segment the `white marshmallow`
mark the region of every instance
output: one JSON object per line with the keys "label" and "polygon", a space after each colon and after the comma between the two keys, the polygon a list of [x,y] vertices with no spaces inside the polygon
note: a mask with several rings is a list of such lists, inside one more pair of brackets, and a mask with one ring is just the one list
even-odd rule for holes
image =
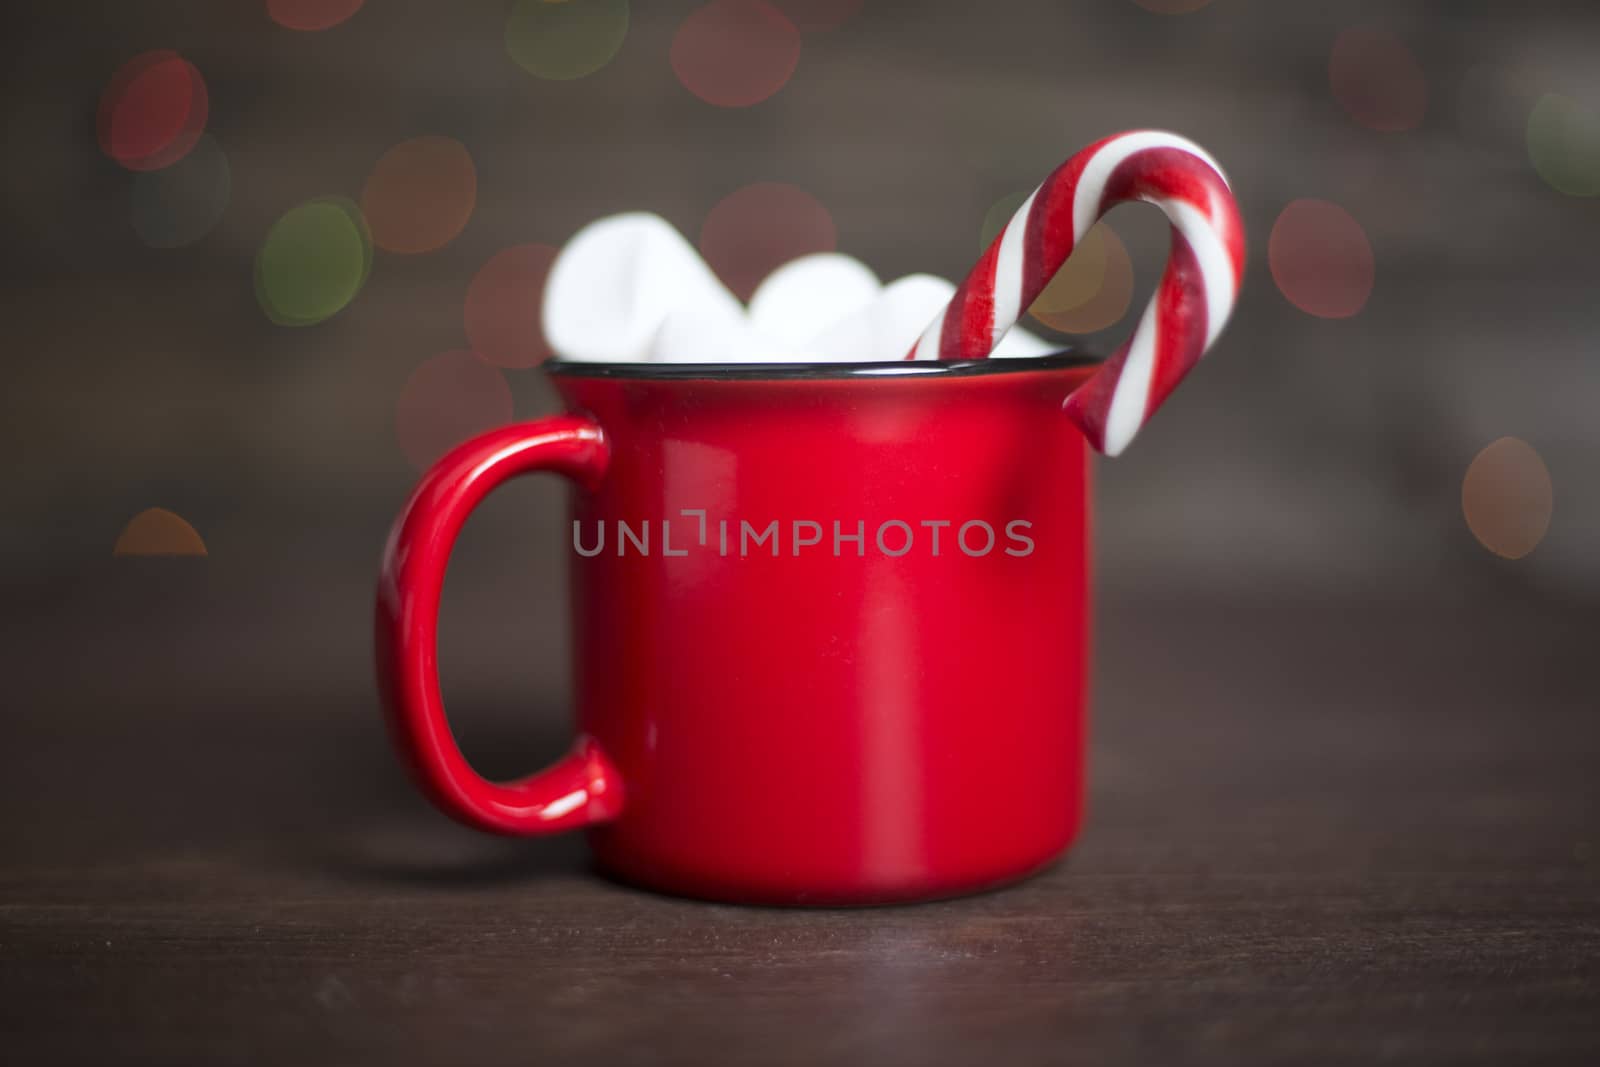
{"label": "white marshmallow", "polygon": [[992,358],[1019,358],[1038,357],[1062,351],[1064,346],[1046,340],[1018,326],[1013,328],[1004,335],[1000,343],[991,354]]}
{"label": "white marshmallow", "polygon": [[757,344],[754,332],[741,310],[730,314],[724,309],[708,305],[679,308],[669,313],[660,324],[644,355],[644,362],[667,363],[734,363],[750,361]]}
{"label": "white marshmallow", "polygon": [[[887,286],[872,305],[824,331],[808,347],[820,350],[828,360],[895,360],[904,357],[933,319],[944,311],[956,289],[953,283],[932,275],[916,274],[901,278]],[[992,356],[999,358],[1035,357],[1058,351],[1060,347],[1016,326],[1005,335]]]}
{"label": "white marshmallow", "polygon": [[822,331],[808,346],[837,361],[894,360],[905,356],[928,324],[948,302],[955,289],[952,283],[931,275],[915,274],[897,280],[884,288],[871,304]]}
{"label": "white marshmallow", "polygon": [[843,320],[870,304],[883,288],[874,272],[853,257],[838,253],[818,253],[800,257],[779,267],[764,279],[751,298],[748,314],[752,326],[759,332],[793,350],[799,350],[829,325]]}
{"label": "white marshmallow", "polygon": [[581,229],[562,249],[552,266],[545,290],[543,321],[545,334],[553,350],[565,359],[627,362],[645,359],[670,311],[701,314],[711,321],[725,322],[731,317],[744,318],[743,308],[684,237],[664,219],[649,213],[628,213],[601,219]]}
{"label": "white marshmallow", "polygon": [[[683,236],[664,219],[649,213],[628,213],[597,220],[576,233],[555,259],[545,289],[543,329],[555,353],[566,359],[617,362],[707,363],[888,361],[903,358],[928,324],[944,309],[956,289],[952,283],[927,274],[910,275],[883,287],[873,272],[854,258],[833,252],[804,256],[778,268],[758,287],[747,312]],[[1058,347],[1015,327],[993,353],[997,358],[1045,355]]]}

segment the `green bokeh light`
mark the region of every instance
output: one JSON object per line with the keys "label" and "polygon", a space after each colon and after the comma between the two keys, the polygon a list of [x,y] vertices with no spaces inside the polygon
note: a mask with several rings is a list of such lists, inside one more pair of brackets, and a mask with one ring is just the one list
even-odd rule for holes
{"label": "green bokeh light", "polygon": [[593,73],[608,64],[621,47],[629,26],[629,0],[517,0],[506,26],[506,46],[513,60],[534,76],[550,80],[573,80]]}
{"label": "green bokeh light", "polygon": [[289,209],[270,229],[256,257],[255,277],[258,300],[270,320],[281,325],[312,325],[328,319],[352,301],[365,282],[372,266],[372,241],[359,208],[349,199],[326,196]]}
{"label": "green bokeh light", "polygon": [[135,231],[147,245],[157,248],[176,248],[191,244],[205,236],[220,220],[228,205],[231,191],[231,172],[227,156],[211,135],[202,133],[191,151],[180,161],[166,169],[139,173],[134,177],[131,194],[131,219]]}
{"label": "green bokeh light", "polygon": [[1558,191],[1570,196],[1589,197],[1600,195],[1600,114],[1568,97],[1557,94],[1546,94],[1537,101],[1529,115],[1527,125],[1527,147],[1533,166],[1544,181]]}
{"label": "green bokeh light", "polygon": [[1008,195],[995,202],[985,214],[980,231],[980,251],[986,251],[1030,194],[1029,190]]}

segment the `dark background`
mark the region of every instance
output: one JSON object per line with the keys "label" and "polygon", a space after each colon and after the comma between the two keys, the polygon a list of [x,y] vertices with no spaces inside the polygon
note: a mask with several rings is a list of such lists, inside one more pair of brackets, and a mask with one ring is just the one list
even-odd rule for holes
{"label": "dark background", "polygon": [[[839,29],[807,35],[791,82],[754,108],[715,109],[682,88],[666,57],[691,2],[638,2],[616,59],[576,82],[539,81],[506,57],[506,3],[366,4],[349,22],[319,34],[284,30],[256,3],[12,4],[0,40],[6,135],[3,200],[5,505],[0,518],[7,704],[0,716],[0,1027],[38,1062],[101,1059],[449,1058],[460,1040],[524,1055],[703,1062],[707,1057],[972,1061],[976,1055],[1167,1059],[1579,1061],[1599,1049],[1595,649],[1600,535],[1597,200],[1562,195],[1529,165],[1525,116],[1547,91],[1600,107],[1600,4],[1217,1],[1191,15],[1156,15],[1128,1],[894,4],[873,0]],[[1252,260],[1235,320],[1215,352],[1124,458],[1098,464],[1099,630],[1090,827],[1065,866],[1010,893],[923,908],[812,915],[690,905],[611,885],[585,871],[577,842],[500,843],[454,828],[412,796],[384,747],[370,676],[370,595],[386,526],[415,476],[393,427],[402,385],[427,358],[463,346],[462,298],[476,269],[508,244],[562,242],[584,221],[627,208],[658,211],[692,237],[721,197],[751,181],[793,182],[829,208],[843,249],[890,278],[921,269],[957,279],[974,258],[983,214],[1091,139],[1144,124],[1183,131],[1224,162],[1245,213]],[[535,480],[497,494],[464,532],[446,590],[442,672],[464,748],[485,773],[516,774],[565,744],[560,487]],[[388,147],[423,133],[460,139],[477,165],[477,207],[459,238],[423,256],[380,252],[351,306],[312,328],[274,326],[256,302],[252,262],[274,219],[318,194],[354,196]],[[117,67],[150,48],[176,48],[206,76],[212,135],[231,161],[232,196],[219,225],[192,246],[147,248],[129,225],[130,174],[98,150],[94,109]],[[1267,237],[1282,207],[1305,196],[1338,202],[1363,224],[1377,263],[1372,297],[1353,318],[1317,319],[1285,300],[1267,270]],[[1542,454],[1555,490],[1549,533],[1525,559],[1486,552],[1462,520],[1462,479],[1475,454],[1509,434]],[[1428,111],[1416,130],[1386,134],[1356,124],[1329,91],[1329,51],[1341,30],[1382,26],[1411,48],[1427,78]],[[207,558],[112,558],[118,531],[152,505],[177,511],[205,538]],[[1165,249],[1161,219],[1132,207],[1112,216],[1136,263],[1139,308]],[[537,370],[507,370],[518,417],[555,410]],[[1089,343],[1110,347],[1134,314]]]}

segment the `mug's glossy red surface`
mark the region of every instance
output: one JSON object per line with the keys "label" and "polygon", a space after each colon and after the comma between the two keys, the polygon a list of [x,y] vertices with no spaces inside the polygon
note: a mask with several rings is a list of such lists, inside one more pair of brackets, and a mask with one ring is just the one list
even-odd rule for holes
{"label": "mug's glossy red surface", "polygon": [[[397,523],[385,557],[377,610],[378,672],[395,740],[420,786],[444,811],[480,829],[526,835],[587,826],[598,862],[617,876],[672,892],[725,900],[789,904],[864,904],[952,895],[1019,879],[1058,858],[1074,837],[1082,811],[1088,550],[1087,450],[1060,405],[1093,367],[1069,355],[1042,360],[764,368],[550,364],[570,414],[490,432],[451,451],[424,478]],[[573,479],[568,535],[578,741],[566,760],[516,783],[487,783],[468,766],[449,735],[434,669],[437,607],[449,550],[470,509],[495,485],[516,474],[549,470]]]}

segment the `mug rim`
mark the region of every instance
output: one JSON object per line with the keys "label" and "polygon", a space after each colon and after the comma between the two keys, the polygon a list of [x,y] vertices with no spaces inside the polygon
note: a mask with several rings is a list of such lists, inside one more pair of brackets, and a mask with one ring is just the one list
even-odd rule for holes
{"label": "mug rim", "polygon": [[1036,357],[1012,357],[954,361],[913,361],[909,360],[807,363],[649,363],[570,360],[554,357],[544,362],[545,372],[558,377],[626,379],[633,380],[808,380],[927,377],[941,378],[986,376],[1017,372],[1058,370],[1091,366],[1101,362],[1101,358],[1071,347]]}

